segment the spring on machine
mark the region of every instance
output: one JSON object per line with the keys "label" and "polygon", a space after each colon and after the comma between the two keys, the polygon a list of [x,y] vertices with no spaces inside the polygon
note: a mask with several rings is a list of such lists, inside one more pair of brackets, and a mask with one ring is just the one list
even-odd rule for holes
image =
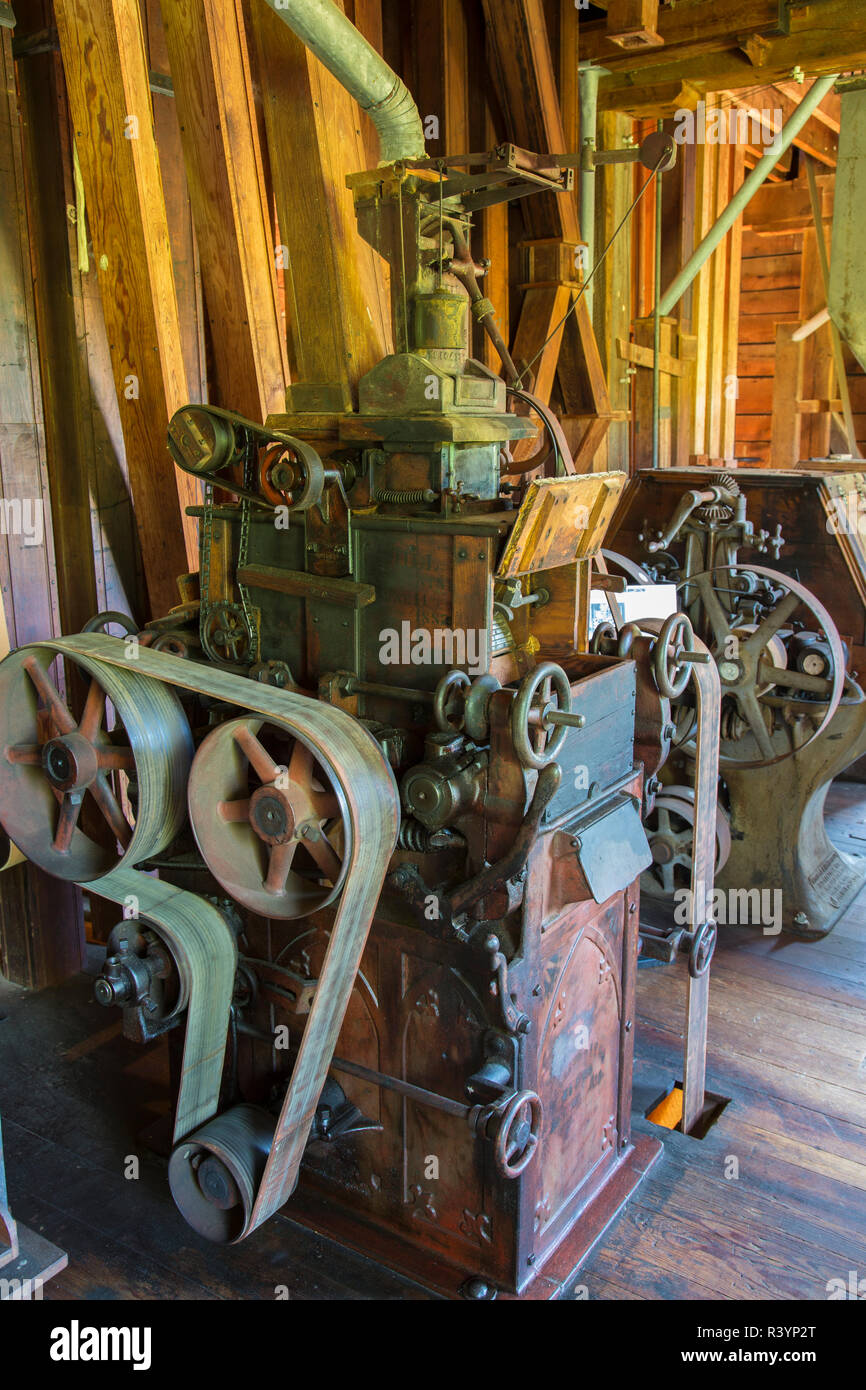
{"label": "spring on machine", "polygon": [[411,504],[434,501],[437,495],[430,489],[400,490],[386,489],[376,492],[374,500],[378,503],[391,504]]}

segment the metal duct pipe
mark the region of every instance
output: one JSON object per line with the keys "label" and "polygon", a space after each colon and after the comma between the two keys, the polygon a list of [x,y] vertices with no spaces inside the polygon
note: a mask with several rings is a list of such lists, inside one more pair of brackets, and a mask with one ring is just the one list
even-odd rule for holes
{"label": "metal duct pipe", "polygon": [[332,0],[265,0],[271,9],[289,26],[368,113],[377,129],[380,143],[380,164],[388,164],[403,159],[423,158],[426,152],[422,123],[417,107],[407,87]]}
{"label": "metal duct pipe", "polygon": [[[584,269],[584,281],[589,276],[595,262],[595,166],[591,157],[596,149],[597,127],[597,97],[599,80],[606,70],[599,67],[587,66],[579,68],[578,77],[580,143],[581,147],[581,161],[579,179],[579,215],[581,236],[587,247],[587,260]],[[590,282],[583,293],[591,316],[594,286]]]}
{"label": "metal duct pipe", "polygon": [[765,180],[781,156],[789,147],[816,107],[832,88],[839,74],[817,78],[766,152],[661,298],[658,311],[662,317],[669,314],[758,188]]}

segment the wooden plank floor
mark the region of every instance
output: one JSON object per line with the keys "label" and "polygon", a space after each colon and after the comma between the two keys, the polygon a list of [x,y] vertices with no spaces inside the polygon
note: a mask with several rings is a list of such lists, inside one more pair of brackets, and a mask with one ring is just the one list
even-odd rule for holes
{"label": "wooden plank floor", "polygon": [[[825,941],[808,943],[737,928],[724,930],[713,968],[710,1011],[708,1088],[730,1101],[702,1142],[659,1130],[638,1115],[635,1126],[664,1136],[666,1154],[595,1250],[579,1279],[579,1296],[608,1300],[826,1299],[828,1281],[866,1273],[866,904],[865,893]],[[164,1165],[132,1138],[146,1118],[166,1113],[163,1043],[143,1050],[121,1038],[118,1021],[91,1001],[90,982],[84,977],[33,996],[0,982],[0,1112],[3,1118],[10,1196],[17,1217],[69,1252],[69,1267],[45,1289],[46,1299],[273,1299],[278,1285],[293,1299],[426,1299],[426,1292],[278,1216],[240,1246],[222,1250],[200,1239],[179,1219],[168,1192]],[[684,981],[680,967],[640,970],[636,1083],[644,1105],[679,1079]],[[836,841],[854,852],[866,853],[866,786],[836,784],[827,818]],[[130,1154],[141,1156],[138,1178],[123,1175]]]}

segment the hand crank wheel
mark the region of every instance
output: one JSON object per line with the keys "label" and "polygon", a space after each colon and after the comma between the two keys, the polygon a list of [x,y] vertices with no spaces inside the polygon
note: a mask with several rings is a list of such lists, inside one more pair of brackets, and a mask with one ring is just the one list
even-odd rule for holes
{"label": "hand crank wheel", "polygon": [[554,728],[547,717],[553,712],[568,714],[571,708],[571,689],[567,674],[554,662],[544,662],[524,678],[520,685],[512,708],[510,725],[513,744],[522,766],[539,770],[556,759],[568,735],[568,728],[563,725]]}
{"label": "hand crank wheel", "polygon": [[539,1096],[532,1091],[524,1090],[513,1095],[495,1115],[494,1160],[501,1175],[510,1179],[518,1177],[526,1168],[534,1156],[540,1135],[543,1116],[542,1105]]}

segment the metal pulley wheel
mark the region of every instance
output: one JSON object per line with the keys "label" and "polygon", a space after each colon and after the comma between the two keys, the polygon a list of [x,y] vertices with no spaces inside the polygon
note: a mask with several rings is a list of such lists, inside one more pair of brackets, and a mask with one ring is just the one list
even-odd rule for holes
{"label": "metal pulley wheel", "polygon": [[620,569],[625,576],[640,585],[648,585],[654,582],[646,569],[626,556],[618,552],[602,548],[601,555],[607,565],[613,565]]}
{"label": "metal pulley wheel", "polygon": [[338,777],[326,768],[312,746],[281,724],[251,716],[228,721],[208,734],[195,756],[189,781],[189,814],[198,847],[215,878],[235,900],[263,917],[286,919],[303,916],[330,904],[341,892],[351,851],[350,821]]}
{"label": "metal pulley wheel", "polygon": [[[671,900],[678,889],[689,888],[691,880],[695,819],[695,793],[693,787],[682,785],[664,786],[644,822],[654,864],[641,875],[642,890],[650,897]],[[729,817],[722,806],[716,805],[716,848],[715,873],[719,872],[728,861],[732,845]]]}
{"label": "metal pulley wheel", "polygon": [[220,1243],[232,1243],[241,1238],[247,1229],[273,1140],[275,1123],[273,1117],[257,1106],[242,1103],[211,1120],[175,1147],[169,1163],[169,1184],[174,1200],[189,1225],[205,1238]]}
{"label": "metal pulley wheel", "polygon": [[602,621],[596,627],[590,640],[589,647],[591,653],[597,655],[610,655],[616,650],[617,638],[617,630],[613,622]]}
{"label": "metal pulley wheel", "polygon": [[[700,614],[699,630],[707,629],[705,639],[713,648],[723,694],[735,702],[745,735],[749,733],[761,757],[739,758],[732,754],[737,738],[726,737],[719,766],[742,769],[772,765],[804,750],[826,730],[842,699],[845,677],[845,653],[836,626],[826,609],[808,589],[777,571],[763,566],[730,564],[697,573],[677,586],[685,608]],[[832,674],[814,674],[776,663],[777,634],[790,623],[801,606],[817,621],[819,638],[829,654]],[[716,587],[716,576],[730,593],[737,577],[763,579],[783,591],[783,597],[754,625],[745,640],[737,639],[735,650],[731,651],[731,638],[745,625],[721,603]],[[764,714],[798,705],[797,713],[821,719],[805,741],[779,752]]]}
{"label": "metal pulley wheel", "polygon": [[297,510],[307,510],[318,504],[324,492],[325,472],[323,462],[314,450],[298,439],[290,445],[280,442],[272,444],[261,452],[258,467],[258,483],[262,496],[275,506],[287,506]]}
{"label": "metal pulley wheel", "polygon": [[243,665],[250,659],[253,646],[253,638],[247,618],[241,605],[225,601],[220,601],[209,607],[201,625],[200,637],[205,653],[213,660],[226,665]]}
{"label": "metal pulley wheel", "polygon": [[105,632],[109,626],[120,626],[128,634],[134,634],[138,632],[138,626],[130,616],[117,611],[112,610],[98,613],[84,624],[82,631],[89,633],[96,632]]}
{"label": "metal pulley wheel", "polygon": [[544,662],[522,680],[512,707],[510,725],[512,740],[518,759],[524,767],[539,770],[556,759],[566,739],[569,727],[582,728],[585,723],[584,715],[571,715],[571,691],[569,679],[560,666],[552,662]]}
{"label": "metal pulley wheel", "polygon": [[[168,686],[127,669],[82,656],[71,657],[91,679],[80,720],[72,713],[50,672],[57,655],[51,643],[21,647],[0,663],[0,787],[5,829],[27,857],[49,873],[66,880],[92,880],[114,869],[121,856],[133,865],[164,849],[178,835],[185,818],[185,789],[193,752],[192,735],[178,698]],[[107,836],[94,840],[78,825],[86,798],[90,799],[108,827]],[[135,784],[135,807],[130,806],[129,783]],[[105,728],[112,709],[115,727]]]}

